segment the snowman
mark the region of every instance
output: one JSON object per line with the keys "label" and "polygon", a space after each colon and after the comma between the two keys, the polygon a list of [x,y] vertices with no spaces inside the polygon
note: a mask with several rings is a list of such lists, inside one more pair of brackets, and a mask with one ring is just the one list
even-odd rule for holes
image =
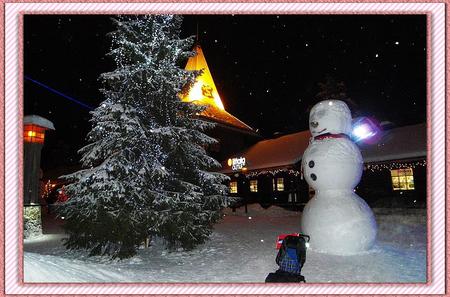
{"label": "snowman", "polygon": [[359,149],[349,137],[351,130],[351,114],[349,109],[343,101],[335,100],[326,100],[320,102],[313,107],[310,113],[309,125],[312,139],[302,158],[302,168],[304,177],[308,183],[315,191],[315,195],[306,205],[302,214],[301,225],[302,232],[311,236],[310,246],[312,250],[331,254],[350,255],[369,250],[375,242],[377,228],[373,213],[365,201],[354,192],[354,187],[359,183],[362,172],[363,161]]}

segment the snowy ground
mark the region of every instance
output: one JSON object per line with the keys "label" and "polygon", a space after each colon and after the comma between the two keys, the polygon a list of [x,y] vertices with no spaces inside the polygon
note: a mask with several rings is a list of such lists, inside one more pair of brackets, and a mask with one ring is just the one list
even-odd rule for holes
{"label": "snowy ground", "polygon": [[[234,213],[228,212],[223,221],[217,225],[210,241],[193,251],[169,252],[163,249],[160,242],[155,242],[149,249],[141,249],[135,257],[121,261],[113,261],[99,257],[87,257],[86,253],[79,251],[67,251],[61,244],[62,234],[44,235],[24,242],[24,266],[25,282],[194,282],[263,282],[268,273],[276,270],[275,257],[277,252],[275,248],[275,240],[278,234],[285,233],[298,232],[301,213],[287,211],[277,207],[271,207],[267,211],[256,205],[249,207],[249,214],[244,214],[242,209]],[[426,210],[398,210],[375,209],[379,230],[376,246],[369,252],[354,256],[335,256],[323,254],[308,250],[306,262],[302,272],[308,283],[369,282],[426,282]]]}

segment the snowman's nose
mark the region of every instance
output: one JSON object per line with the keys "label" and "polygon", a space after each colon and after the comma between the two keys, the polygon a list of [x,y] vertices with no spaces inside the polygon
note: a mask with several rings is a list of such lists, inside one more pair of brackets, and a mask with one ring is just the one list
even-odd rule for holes
{"label": "snowman's nose", "polygon": [[311,126],[314,128],[318,127],[319,123],[317,122],[311,122]]}

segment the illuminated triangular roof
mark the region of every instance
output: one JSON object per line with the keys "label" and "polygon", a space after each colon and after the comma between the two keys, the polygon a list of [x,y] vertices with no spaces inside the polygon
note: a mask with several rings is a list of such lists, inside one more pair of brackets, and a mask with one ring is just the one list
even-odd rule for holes
{"label": "illuminated triangular roof", "polygon": [[220,123],[232,126],[236,128],[247,130],[254,132],[252,128],[229,113],[225,109],[216,87],[202,50],[200,45],[196,45],[193,50],[198,54],[189,58],[185,69],[190,71],[195,70],[203,70],[202,74],[198,76],[196,81],[186,96],[182,97],[182,101],[193,102],[199,104],[209,105],[206,110],[201,113],[202,116]]}

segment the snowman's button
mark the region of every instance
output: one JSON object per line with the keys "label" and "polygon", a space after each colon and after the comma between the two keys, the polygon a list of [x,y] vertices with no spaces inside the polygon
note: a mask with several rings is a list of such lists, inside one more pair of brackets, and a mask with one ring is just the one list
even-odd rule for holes
{"label": "snowman's button", "polygon": [[315,181],[317,178],[318,177],[314,174],[311,174],[310,176],[313,181]]}
{"label": "snowman's button", "polygon": [[315,164],[313,160],[312,160],[310,161],[309,162],[309,167],[312,168],[313,168]]}

